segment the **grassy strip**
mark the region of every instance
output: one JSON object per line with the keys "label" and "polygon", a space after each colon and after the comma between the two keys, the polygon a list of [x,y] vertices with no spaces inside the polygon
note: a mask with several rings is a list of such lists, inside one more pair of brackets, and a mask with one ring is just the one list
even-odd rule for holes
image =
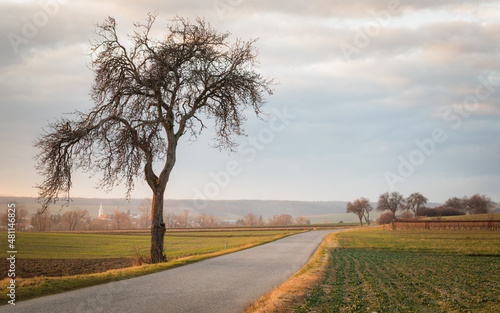
{"label": "grassy strip", "polygon": [[323,277],[327,269],[331,259],[330,251],[337,246],[336,233],[327,235],[316,251],[304,267],[292,276],[281,285],[259,299],[248,307],[243,313],[258,312],[290,312],[292,308],[298,306],[304,300],[320,281]]}
{"label": "grassy strip", "polygon": [[[60,293],[68,291],[110,282],[122,280],[158,272],[201,261],[210,258],[246,249],[267,243],[295,234],[296,233],[281,234],[269,239],[256,241],[252,243],[246,244],[235,248],[177,259],[166,263],[140,266],[108,271],[101,273],[82,275],[58,277],[40,277],[24,279],[20,278],[16,278],[16,297],[17,301],[21,301],[43,296]],[[6,290],[10,283],[9,279],[4,279],[0,284],[0,290]],[[3,304],[7,303],[7,297],[5,293],[0,293],[0,302]]]}

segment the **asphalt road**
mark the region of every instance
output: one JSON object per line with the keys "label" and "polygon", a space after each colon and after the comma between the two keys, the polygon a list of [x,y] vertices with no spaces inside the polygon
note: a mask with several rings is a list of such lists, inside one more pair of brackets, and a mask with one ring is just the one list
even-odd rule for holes
{"label": "asphalt road", "polygon": [[199,313],[204,312],[239,312],[251,303],[281,284],[302,267],[309,259],[325,236],[333,230],[315,231],[290,236],[280,240],[249,249],[161,272],[130,279],[25,301],[17,302],[15,306],[11,305],[0,306],[0,312],[52,313],[67,312],[132,312],[136,313],[175,312]]}

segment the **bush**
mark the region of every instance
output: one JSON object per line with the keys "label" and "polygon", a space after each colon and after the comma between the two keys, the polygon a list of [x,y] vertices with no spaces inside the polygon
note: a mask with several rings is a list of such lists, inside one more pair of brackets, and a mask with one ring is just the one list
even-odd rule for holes
{"label": "bush", "polygon": [[465,213],[461,210],[455,208],[445,207],[438,207],[434,208],[424,208],[418,211],[417,215],[420,216],[434,217],[449,216],[464,215]]}
{"label": "bush", "polygon": [[388,224],[391,222],[396,218],[394,213],[390,212],[389,212],[382,214],[377,220],[377,224],[381,225]]}
{"label": "bush", "polygon": [[402,213],[400,218],[403,219],[409,219],[413,218],[413,213],[409,211],[406,211],[402,212]]}
{"label": "bush", "polygon": [[133,247],[132,250],[132,260],[133,266],[140,266],[146,264],[150,264],[152,263],[151,260],[149,253],[145,252],[141,252],[139,247]]}

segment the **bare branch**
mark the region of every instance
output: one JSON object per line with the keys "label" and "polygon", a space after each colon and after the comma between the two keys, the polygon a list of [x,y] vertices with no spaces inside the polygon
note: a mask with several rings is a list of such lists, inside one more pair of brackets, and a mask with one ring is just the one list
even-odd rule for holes
{"label": "bare branch", "polygon": [[[142,174],[153,191],[152,212],[152,230],[156,243],[154,259],[159,260],[163,252],[158,247],[165,230],[163,219],[163,195],[172,170],[176,162],[177,145],[181,137],[186,134],[195,139],[205,128],[204,120],[212,118],[215,122],[215,141],[217,147],[231,149],[235,147],[234,136],[244,135],[245,109],[250,108],[258,115],[264,102],[264,94],[272,94],[273,79],[264,78],[256,72],[257,66],[255,40],[228,42],[229,33],[221,33],[214,29],[202,18],[193,22],[177,16],[167,28],[168,34],[162,39],[151,38],[151,32],[157,16],[149,13],[144,23],[134,23],[136,30],[128,38],[129,44],[122,43],[117,32],[117,22],[110,16],[101,24],[96,25],[97,40],[91,43],[90,52],[94,81],[90,92],[95,105],[89,113],[74,112],[73,119],[61,119],[48,125],[48,131],[38,138],[34,145],[39,149],[37,170],[46,179],[38,186],[41,204],[45,208],[61,195],[69,200],[72,183],[72,174],[75,169],[82,169],[92,175],[103,173],[98,187],[109,191],[120,182],[126,185],[126,196],[130,197],[136,178]],[[161,171],[156,174],[153,169],[156,164],[163,164]]]}

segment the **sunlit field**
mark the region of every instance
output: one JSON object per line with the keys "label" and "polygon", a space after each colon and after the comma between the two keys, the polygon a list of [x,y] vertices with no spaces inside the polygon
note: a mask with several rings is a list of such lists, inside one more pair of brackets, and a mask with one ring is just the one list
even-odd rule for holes
{"label": "sunlit field", "polygon": [[417,231],[393,231],[378,229],[367,229],[340,233],[336,235],[342,248],[331,250],[332,258],[327,272],[322,281],[310,295],[304,305],[294,309],[298,312],[500,312],[500,285],[497,280],[500,269],[500,231],[441,231],[437,230]]}

